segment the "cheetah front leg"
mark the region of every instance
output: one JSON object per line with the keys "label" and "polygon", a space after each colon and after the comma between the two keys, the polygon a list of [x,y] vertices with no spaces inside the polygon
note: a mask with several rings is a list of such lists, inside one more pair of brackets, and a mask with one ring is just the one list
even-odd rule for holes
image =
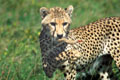
{"label": "cheetah front leg", "polygon": [[71,72],[71,70],[67,70],[65,74],[64,72],[65,75],[66,73],[65,80],[76,80],[76,70],[73,69]]}
{"label": "cheetah front leg", "polygon": [[76,80],[76,76],[77,74],[76,70],[76,66],[72,64],[66,65],[66,64],[65,62],[66,67],[64,69],[64,74],[65,80]]}
{"label": "cheetah front leg", "polygon": [[64,67],[64,72],[65,80],[76,80],[76,74],[77,74],[75,62],[80,58],[81,54],[81,53],[76,50],[70,50],[60,53],[58,57],[56,57],[56,60],[64,60],[65,62],[61,65],[66,67]]}

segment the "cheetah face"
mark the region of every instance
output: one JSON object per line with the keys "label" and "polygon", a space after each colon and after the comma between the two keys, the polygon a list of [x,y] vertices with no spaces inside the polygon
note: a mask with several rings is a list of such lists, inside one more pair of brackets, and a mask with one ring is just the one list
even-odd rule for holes
{"label": "cheetah face", "polygon": [[41,25],[42,23],[42,28],[44,29],[48,29],[46,30],[47,32],[45,33],[48,33],[53,39],[54,40],[58,40],[58,39],[67,37],[68,31],[69,31],[69,27],[71,23],[71,15],[73,11],[73,6],[70,5],[70,6],[67,7],[69,8],[63,9],[59,7],[56,7],[48,9],[44,7],[40,8],[40,13],[42,18]]}

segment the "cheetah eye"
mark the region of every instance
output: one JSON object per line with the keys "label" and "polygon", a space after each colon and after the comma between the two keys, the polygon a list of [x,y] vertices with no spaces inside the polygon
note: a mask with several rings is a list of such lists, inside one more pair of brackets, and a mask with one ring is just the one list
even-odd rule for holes
{"label": "cheetah eye", "polygon": [[64,21],[63,26],[65,26],[69,23],[65,22]]}
{"label": "cheetah eye", "polygon": [[56,26],[56,23],[54,22],[49,23],[53,26]]}

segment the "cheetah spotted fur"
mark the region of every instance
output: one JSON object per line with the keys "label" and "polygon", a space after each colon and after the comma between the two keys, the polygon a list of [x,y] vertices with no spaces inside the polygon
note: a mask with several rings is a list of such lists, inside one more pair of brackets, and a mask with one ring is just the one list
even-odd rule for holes
{"label": "cheetah spotted fur", "polygon": [[[113,59],[116,63],[117,66],[120,70],[120,17],[116,17],[104,18],[96,21],[85,26],[80,27],[76,28],[70,30],[70,25],[72,21],[71,18],[73,10],[73,6],[69,5],[68,8],[65,9],[58,7],[51,8],[49,9],[45,7],[40,8],[40,12],[42,20],[41,22],[42,26],[42,28],[40,36],[40,45],[42,56],[43,68],[45,72],[48,77],[52,77],[54,71],[56,71],[56,69],[60,69],[64,74],[66,80],[76,80],[77,70],[81,70],[85,68],[87,66],[92,63],[99,57],[103,55],[110,54]],[[82,42],[78,42],[71,44],[68,43],[64,41],[60,41],[58,40],[62,38],[66,38],[65,39],[74,41],[79,40],[83,41]]]}

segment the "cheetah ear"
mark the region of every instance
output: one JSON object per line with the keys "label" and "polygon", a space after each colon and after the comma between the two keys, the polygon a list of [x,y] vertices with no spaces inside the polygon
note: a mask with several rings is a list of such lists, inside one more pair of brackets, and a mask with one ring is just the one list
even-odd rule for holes
{"label": "cheetah ear", "polygon": [[42,20],[49,12],[49,11],[46,7],[42,7],[41,9],[40,7],[40,13]]}
{"label": "cheetah ear", "polygon": [[65,9],[66,13],[68,13],[68,14],[71,18],[72,14],[72,13],[74,9],[72,5],[69,5],[68,8]]}

